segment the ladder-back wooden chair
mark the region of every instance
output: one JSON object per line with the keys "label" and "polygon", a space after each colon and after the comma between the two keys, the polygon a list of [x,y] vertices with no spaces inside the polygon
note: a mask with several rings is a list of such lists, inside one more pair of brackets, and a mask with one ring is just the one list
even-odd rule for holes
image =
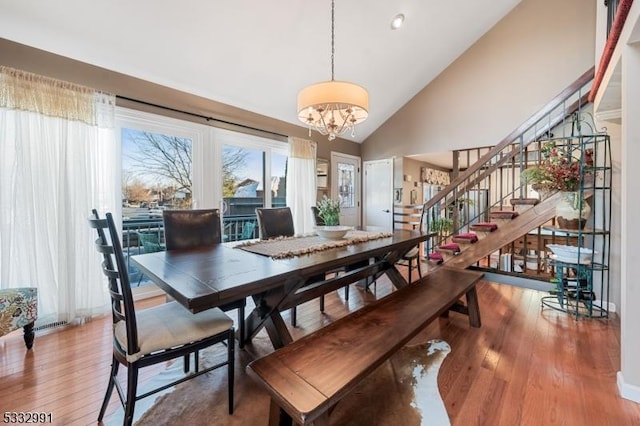
{"label": "ladder-back wooden chair", "polygon": [[[108,386],[99,414],[98,421],[102,420],[115,386],[124,409],[124,425],[132,424],[136,401],[185,381],[226,365],[228,372],[228,399],[229,413],[233,414],[234,358],[234,335],[233,320],[217,308],[207,310],[195,315],[176,302],[171,302],[143,310],[135,310],[124,256],[119,237],[111,214],[107,212],[105,220],[100,218],[95,208],[89,220],[90,227],[96,230],[97,236],[95,247],[103,256],[102,269],[108,280],[112,304],[113,332],[113,355]],[[173,382],[137,396],[138,371],[142,368],[167,361],[179,357],[184,357],[185,365],[185,373],[189,372],[189,357],[193,352],[195,360],[194,371]],[[201,371],[198,366],[198,351],[218,343],[225,343],[227,348],[227,359]],[[117,374],[121,363],[127,368],[127,384],[126,395],[118,381]]]}

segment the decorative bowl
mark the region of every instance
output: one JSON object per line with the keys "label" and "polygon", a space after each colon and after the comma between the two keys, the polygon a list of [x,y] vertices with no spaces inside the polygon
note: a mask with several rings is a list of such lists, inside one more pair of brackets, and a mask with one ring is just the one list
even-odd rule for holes
{"label": "decorative bowl", "polygon": [[316,233],[321,237],[326,239],[337,240],[341,239],[345,236],[347,232],[353,229],[351,226],[343,226],[337,225],[339,226],[317,226],[314,228]]}
{"label": "decorative bowl", "polygon": [[565,245],[550,244],[546,246],[555,254],[552,258],[559,261],[569,263],[590,264],[592,261],[592,257],[596,252],[584,247],[569,246]]}

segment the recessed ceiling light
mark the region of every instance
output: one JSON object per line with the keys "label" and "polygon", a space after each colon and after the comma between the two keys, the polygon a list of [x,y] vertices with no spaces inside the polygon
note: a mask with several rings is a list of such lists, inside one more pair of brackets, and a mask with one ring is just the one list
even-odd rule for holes
{"label": "recessed ceiling light", "polygon": [[398,14],[392,19],[391,24],[391,28],[394,30],[399,28],[403,25],[404,19],[405,18],[403,14]]}

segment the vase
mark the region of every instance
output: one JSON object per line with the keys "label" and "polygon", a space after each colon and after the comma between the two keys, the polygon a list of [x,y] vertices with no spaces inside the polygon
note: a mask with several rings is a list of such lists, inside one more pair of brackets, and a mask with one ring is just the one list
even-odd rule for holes
{"label": "vase", "polygon": [[577,192],[561,192],[560,200],[558,202],[556,206],[556,216],[557,226],[562,229],[579,230],[584,229],[585,226],[591,212],[591,208],[585,200],[580,201],[580,194]]}

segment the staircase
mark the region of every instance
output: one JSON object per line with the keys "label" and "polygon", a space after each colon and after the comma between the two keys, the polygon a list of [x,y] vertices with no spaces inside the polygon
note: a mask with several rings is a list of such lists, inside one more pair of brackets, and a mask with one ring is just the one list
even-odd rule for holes
{"label": "staircase", "polygon": [[483,258],[488,256],[492,253],[507,245],[514,240],[524,235],[533,229],[543,225],[555,216],[555,206],[561,194],[557,193],[538,204],[532,206],[521,214],[517,213],[513,216],[508,216],[508,219],[501,218],[502,223],[496,224],[497,226],[490,234],[479,240],[457,255],[447,263],[451,266],[466,268],[471,266]]}
{"label": "staircase", "polygon": [[[432,223],[443,217],[452,218],[453,226],[451,232],[440,236],[440,242],[429,248],[426,258],[432,265],[445,265],[462,269],[470,267],[553,219],[560,194],[552,194],[544,199],[527,197],[527,187],[520,184],[520,175],[524,169],[540,162],[541,141],[553,134],[562,134],[573,131],[585,106],[594,72],[593,68],[586,72],[533,116],[496,145],[483,154],[478,154],[479,159],[452,179],[451,183],[424,204],[419,228],[427,231],[432,230]],[[470,192],[480,190],[489,192],[491,202],[473,218],[464,211],[464,201],[470,199]]]}

